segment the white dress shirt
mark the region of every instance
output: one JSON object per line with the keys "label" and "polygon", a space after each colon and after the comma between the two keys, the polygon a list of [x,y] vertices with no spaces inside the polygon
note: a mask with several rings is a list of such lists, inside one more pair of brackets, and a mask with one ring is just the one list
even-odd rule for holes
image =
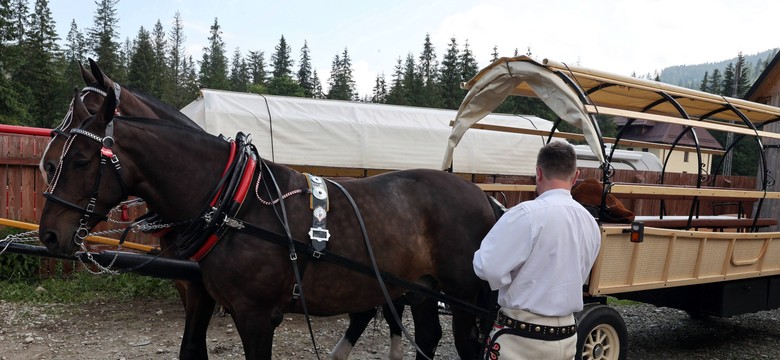
{"label": "white dress shirt", "polygon": [[498,290],[498,303],[503,307],[524,310],[543,316],[566,316],[583,309],[582,289],[598,253],[600,245],[600,230],[594,219],[580,204],[573,200],[569,191],[565,189],[553,189],[544,192],[534,200],[521,203],[507,211],[494,226],[484,239],[479,250],[474,254],[473,265],[476,275],[488,282],[493,290]]}

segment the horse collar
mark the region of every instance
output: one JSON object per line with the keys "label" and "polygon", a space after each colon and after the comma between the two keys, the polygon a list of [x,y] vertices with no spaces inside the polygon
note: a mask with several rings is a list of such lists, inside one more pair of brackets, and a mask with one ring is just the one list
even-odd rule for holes
{"label": "horse collar", "polygon": [[187,236],[182,236],[183,240],[179,242],[178,255],[189,258],[194,261],[199,261],[205,257],[229,228],[238,228],[243,225],[233,218],[239,211],[248,193],[257,163],[257,156],[250,142],[243,134],[239,133],[236,141],[232,141],[230,157],[214,195],[202,217],[189,226],[193,231]]}

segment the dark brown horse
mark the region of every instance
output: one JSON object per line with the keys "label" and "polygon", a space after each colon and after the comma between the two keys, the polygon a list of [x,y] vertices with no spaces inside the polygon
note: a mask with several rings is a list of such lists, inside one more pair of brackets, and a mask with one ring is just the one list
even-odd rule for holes
{"label": "dark brown horse", "polygon": [[[177,230],[181,233],[200,221],[207,210],[230,157],[230,143],[201,131],[147,119],[129,118],[113,121],[116,100],[110,88],[102,109],[71,136],[53,177],[50,194],[42,212],[40,233],[41,241],[53,252],[71,254],[77,250],[79,238],[127,195],[139,196],[167,222],[178,223]],[[382,272],[437,289],[456,299],[474,304],[482,285],[471,269],[471,256],[496,219],[492,205],[479,188],[462,178],[439,171],[410,169],[342,183],[359,209],[379,267]],[[283,312],[303,312],[302,301],[291,302],[295,279],[288,248],[238,230],[223,228],[224,233],[208,254],[199,261],[206,287],[231,313],[243,342],[247,358],[270,359],[273,330],[281,322]],[[251,172],[252,194],[246,198],[237,216],[241,221],[278,234],[288,234],[292,245],[298,239],[306,239],[312,221],[308,195],[290,197],[280,206],[265,206],[258,200],[278,198],[275,187],[284,192],[307,187],[304,175],[277,164],[261,160],[258,171]],[[304,253],[299,260],[304,271],[302,284],[311,314],[323,316],[368,310],[385,302],[375,279],[326,261],[315,260]],[[331,195],[328,222],[332,237],[326,251],[365,266],[370,264],[359,220],[348,199],[329,183]],[[476,358],[479,346],[474,337],[475,316],[456,306],[453,310],[453,333],[459,354],[464,359]],[[100,165],[101,143],[112,145],[108,138],[117,139],[106,156],[117,160],[121,170],[115,172],[116,165]],[[406,291],[402,288],[390,286],[390,296],[395,299]]]}
{"label": "dark brown horse", "polygon": [[[196,129],[200,128],[181,112],[151,96],[130,88],[122,88],[105,74],[94,61],[90,60],[90,72],[80,65],[81,73],[86,85],[79,95],[85,107],[71,107],[70,111],[86,111],[76,116],[68,115],[56,130],[41,160],[41,168],[45,178],[47,173],[52,173],[57,166],[63,145],[70,129],[80,126],[80,121],[95,113],[102,104],[109,88],[114,89],[118,99],[117,113],[129,116],[140,116],[160,119]],[[206,333],[215,303],[201,282],[193,282],[178,280],[175,284],[185,308],[185,327],[179,354],[180,359],[206,359]],[[441,336],[441,328],[439,324],[436,303],[435,301],[411,305],[416,330],[415,341],[423,353],[417,355],[417,359],[432,358]],[[331,357],[335,359],[346,359],[353,347],[376,313],[374,309],[365,312],[350,314],[349,326],[343,337],[332,351]],[[384,305],[383,314],[390,327],[391,341],[390,360],[402,359],[401,328],[393,318],[388,306]],[[174,231],[161,236],[160,241],[166,256],[171,256],[169,249],[179,235]],[[402,314],[404,307],[399,304],[394,306],[397,313]]]}
{"label": "dark brown horse", "polygon": [[[93,114],[100,108],[109,89],[114,89],[114,95],[118,100],[117,112],[121,114],[163,119],[191,129],[201,129],[193,121],[176,109],[152,97],[130,88],[122,88],[102,72],[96,63],[90,59],[90,71],[80,65],[81,73],[86,85],[78,95],[84,106],[71,106],[70,111],[78,113],[67,115],[60,126],[56,128],[41,160],[41,169],[47,182],[49,176],[57,167],[62,150],[71,129],[78,127],[89,114]],[[206,290],[202,282],[178,280],[174,282],[185,309],[185,325],[179,355],[180,359],[207,359],[206,336],[209,322],[215,306],[215,302]],[[177,233],[173,232],[160,237],[161,249],[169,249],[177,237]],[[172,256],[167,250],[165,256]]]}

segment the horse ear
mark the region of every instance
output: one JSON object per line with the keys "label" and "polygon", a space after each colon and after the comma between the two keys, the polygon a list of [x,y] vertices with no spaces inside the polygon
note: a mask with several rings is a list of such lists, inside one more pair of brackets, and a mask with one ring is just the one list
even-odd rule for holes
{"label": "horse ear", "polygon": [[90,73],[79,61],[79,66],[82,77],[86,85],[88,86],[96,82],[96,80],[92,73]]}
{"label": "horse ear", "polygon": [[105,123],[107,123],[112,120],[115,114],[115,110],[117,105],[117,101],[113,86],[107,89],[107,95],[100,110],[99,109],[98,114],[102,115],[102,118]]}
{"label": "horse ear", "polygon": [[83,102],[77,87],[74,92],[73,109],[73,118],[74,126],[80,126],[81,123],[91,116],[91,115],[86,107]]}
{"label": "horse ear", "polygon": [[94,60],[90,58],[89,61],[92,74],[94,78],[97,82],[103,89],[107,89],[112,86],[109,86],[111,81],[102,71]]}

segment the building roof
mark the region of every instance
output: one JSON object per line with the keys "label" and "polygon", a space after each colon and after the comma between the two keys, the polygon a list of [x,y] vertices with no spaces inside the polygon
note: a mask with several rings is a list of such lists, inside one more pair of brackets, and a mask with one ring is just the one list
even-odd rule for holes
{"label": "building roof", "polygon": [[[647,120],[637,120],[632,123],[632,127],[640,126],[650,128],[642,133],[627,133],[622,137],[627,140],[637,140],[658,143],[672,144],[683,130],[683,125],[664,123],[658,123]],[[710,132],[705,129],[698,128],[694,128],[701,147],[712,149],[723,149],[723,146],[714,138]],[[692,136],[689,131],[678,143],[678,145],[695,146]],[[625,126],[628,120],[623,117],[615,117],[615,123],[618,128]]]}
{"label": "building roof", "polygon": [[767,103],[766,99],[771,88],[773,86],[777,83],[780,76],[780,52],[778,52],[773,59],[767,66],[743,97],[744,99],[761,103]]}

